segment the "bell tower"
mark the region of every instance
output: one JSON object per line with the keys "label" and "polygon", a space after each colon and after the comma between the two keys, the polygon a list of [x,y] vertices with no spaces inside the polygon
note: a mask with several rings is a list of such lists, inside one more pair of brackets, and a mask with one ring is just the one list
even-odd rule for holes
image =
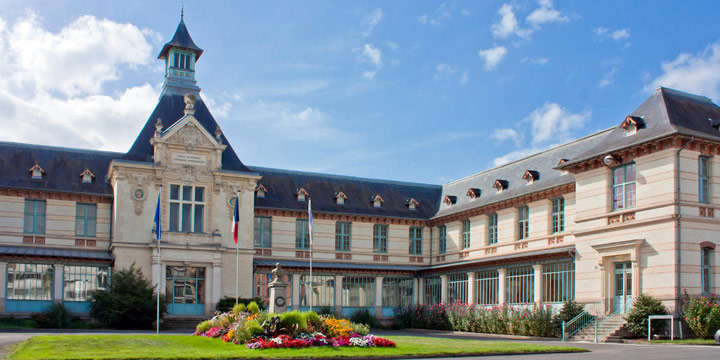
{"label": "bell tower", "polygon": [[157,59],[165,60],[166,69],[165,74],[165,80],[161,97],[166,94],[179,95],[183,95],[189,92],[198,94],[200,90],[195,79],[195,64],[203,52],[193,41],[184,22],[184,10],[181,14],[181,20],[171,41],[164,45]]}

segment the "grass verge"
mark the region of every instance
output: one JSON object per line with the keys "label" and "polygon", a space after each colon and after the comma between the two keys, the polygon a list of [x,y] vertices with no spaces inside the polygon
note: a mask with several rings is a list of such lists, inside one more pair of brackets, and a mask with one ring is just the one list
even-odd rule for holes
{"label": "grass verge", "polygon": [[55,336],[36,336],[15,346],[9,359],[224,359],[259,358],[287,359],[298,358],[385,357],[430,357],[435,356],[513,354],[575,352],[587,351],[584,349],[561,346],[540,345],[516,342],[466,340],[405,336],[393,336],[387,337],[398,344],[396,348],[345,348],[319,347],[299,349],[277,349],[255,350],[248,349],[241,345],[228,344],[219,339],[182,335],[59,335]]}
{"label": "grass verge", "polygon": [[678,339],[673,341],[667,340],[654,340],[650,342],[653,344],[666,344],[689,345],[720,345],[716,343],[713,339],[700,339],[694,338],[696,339]]}

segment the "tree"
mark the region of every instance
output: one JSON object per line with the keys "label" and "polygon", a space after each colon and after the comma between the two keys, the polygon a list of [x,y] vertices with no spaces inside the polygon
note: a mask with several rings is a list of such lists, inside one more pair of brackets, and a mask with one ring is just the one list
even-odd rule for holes
{"label": "tree", "polygon": [[[645,294],[640,294],[635,301],[627,317],[627,330],[633,334],[645,336],[648,334],[648,317],[651,315],[667,315],[667,310],[660,300]],[[652,323],[653,334],[656,334],[664,329],[667,324],[667,321],[656,321]]]}
{"label": "tree", "polygon": [[562,335],[562,322],[568,322],[584,311],[584,305],[576,303],[574,300],[567,300],[563,305],[561,309],[553,318],[552,322],[552,326],[554,331],[558,336]]}
{"label": "tree", "polygon": [[[154,292],[154,287],[149,280],[144,277],[142,271],[133,264],[129,269],[113,271],[108,291],[96,291],[91,296],[90,315],[101,323],[107,326],[120,329],[148,329],[152,327],[156,319],[156,296]],[[163,318],[167,310],[167,303],[163,295],[160,300],[160,317]]]}

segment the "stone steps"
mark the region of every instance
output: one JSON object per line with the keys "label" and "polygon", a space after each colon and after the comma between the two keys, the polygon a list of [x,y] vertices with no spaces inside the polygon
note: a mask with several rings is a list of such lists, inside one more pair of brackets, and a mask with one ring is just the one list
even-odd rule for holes
{"label": "stone steps", "polygon": [[[626,322],[622,314],[613,314],[603,318],[596,319],[596,321],[602,322],[598,326],[597,330],[599,342],[618,342],[622,340],[622,331]],[[574,341],[595,341],[595,325],[594,321],[589,323],[584,327],[572,336],[569,340]]]}
{"label": "stone steps", "polygon": [[166,317],[163,321],[162,328],[166,330],[185,330],[194,331],[197,325],[206,319],[202,317],[174,317]]}

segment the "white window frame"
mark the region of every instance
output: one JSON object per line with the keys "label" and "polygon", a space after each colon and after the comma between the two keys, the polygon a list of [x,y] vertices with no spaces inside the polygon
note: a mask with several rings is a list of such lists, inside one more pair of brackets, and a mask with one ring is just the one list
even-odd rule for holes
{"label": "white window frame", "polygon": [[[172,211],[168,211],[168,225],[169,231],[189,233],[204,233],[207,208],[205,200],[207,196],[206,188],[202,186],[188,185],[172,184],[170,187],[170,196],[172,193],[172,186],[178,186],[178,198],[173,200],[171,196],[168,197],[170,206],[171,208],[173,203],[178,205],[177,219],[177,229],[170,228]],[[183,223],[183,205],[190,205],[190,227],[189,231],[184,230]],[[195,212],[197,206],[202,206],[203,212],[201,221],[202,227],[199,232],[195,228]],[[183,200],[183,192],[186,187],[191,188],[191,200]],[[203,195],[202,201],[196,200],[197,189],[202,189]]]}

